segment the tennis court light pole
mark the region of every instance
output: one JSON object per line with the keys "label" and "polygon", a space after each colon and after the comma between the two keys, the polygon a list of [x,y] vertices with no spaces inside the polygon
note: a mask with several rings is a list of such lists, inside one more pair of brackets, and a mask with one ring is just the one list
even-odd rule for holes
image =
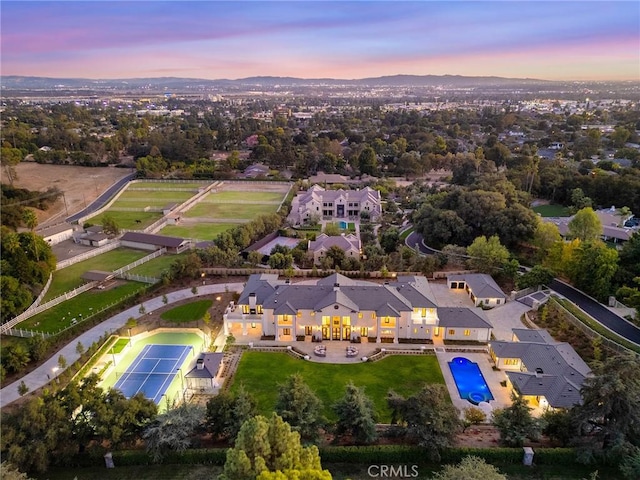
{"label": "tennis court light pole", "polygon": [[177,371],[179,372],[180,376],[183,401],[183,403],[186,403],[185,391],[184,386],[184,379],[181,368],[178,368]]}

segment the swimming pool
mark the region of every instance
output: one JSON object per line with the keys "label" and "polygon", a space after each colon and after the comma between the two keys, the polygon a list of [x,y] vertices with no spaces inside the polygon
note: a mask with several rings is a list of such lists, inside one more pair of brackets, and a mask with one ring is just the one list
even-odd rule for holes
{"label": "swimming pool", "polygon": [[484,378],[477,363],[473,362],[463,357],[456,357],[448,363],[450,369],[457,387],[460,397],[467,400],[475,405],[481,402],[487,402],[494,399],[494,398]]}

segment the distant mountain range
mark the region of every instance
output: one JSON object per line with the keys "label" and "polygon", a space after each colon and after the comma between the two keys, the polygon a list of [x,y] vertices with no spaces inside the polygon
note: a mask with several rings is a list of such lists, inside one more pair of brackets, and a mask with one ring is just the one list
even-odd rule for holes
{"label": "distant mountain range", "polygon": [[19,76],[0,76],[0,83],[3,89],[113,89],[164,88],[168,89],[185,88],[200,88],[261,86],[270,87],[278,86],[287,87],[322,85],[326,86],[399,87],[436,87],[440,86],[455,87],[521,86],[561,83],[546,80],[496,77],[486,76],[478,77],[454,75],[393,75],[349,80],[328,78],[308,79],[289,77],[259,76],[233,80],[225,79],[214,80],[170,77],[150,78],[110,79],[58,78]]}

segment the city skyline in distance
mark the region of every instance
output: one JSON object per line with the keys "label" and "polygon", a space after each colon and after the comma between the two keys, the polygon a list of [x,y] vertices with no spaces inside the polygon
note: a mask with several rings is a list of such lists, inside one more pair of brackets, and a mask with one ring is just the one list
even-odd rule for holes
{"label": "city skyline in distance", "polygon": [[348,79],[399,75],[448,75],[500,77],[564,81],[640,80],[640,8],[636,2],[621,1],[499,2],[422,1],[418,2],[365,1],[347,2],[216,2],[210,1],[188,2],[158,1],[122,2],[49,2],[4,1],[2,9],[2,75],[66,78],[108,79],[172,77],[212,79],[238,79],[257,76]]}

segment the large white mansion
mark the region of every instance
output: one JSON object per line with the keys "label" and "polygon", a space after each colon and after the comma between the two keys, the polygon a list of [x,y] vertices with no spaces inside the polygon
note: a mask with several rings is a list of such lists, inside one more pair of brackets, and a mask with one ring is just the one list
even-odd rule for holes
{"label": "large white mansion", "polygon": [[373,220],[377,219],[382,213],[380,192],[369,187],[357,190],[326,190],[318,185],[314,185],[306,191],[300,193],[293,199],[291,212],[288,217],[293,224],[301,224],[314,218],[321,219],[358,219],[362,212],[367,212]]}
{"label": "large white mansion", "polygon": [[241,341],[243,336],[272,336],[278,341],[315,340],[347,341],[359,339],[365,341],[398,343],[402,339],[427,342],[435,338],[488,342],[492,328],[480,309],[453,307],[438,307],[427,279],[421,276],[401,276],[392,282],[383,284],[351,279],[336,273],[312,283],[297,284],[278,279],[277,274],[259,274],[251,275],[237,303],[230,306],[224,315],[224,335],[232,334]]}

